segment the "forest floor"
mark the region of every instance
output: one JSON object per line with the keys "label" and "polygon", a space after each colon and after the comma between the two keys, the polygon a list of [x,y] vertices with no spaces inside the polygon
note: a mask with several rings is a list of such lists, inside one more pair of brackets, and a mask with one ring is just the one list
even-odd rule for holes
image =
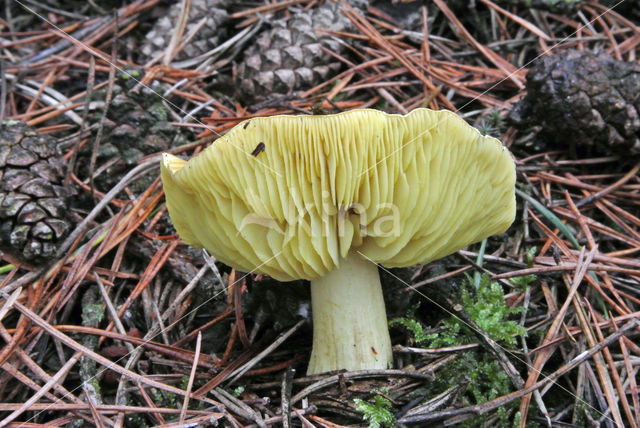
{"label": "forest floor", "polygon": [[[640,57],[640,20],[632,0],[617,2],[532,2],[541,9],[526,8],[523,1],[371,1],[366,9],[341,3],[340,11],[347,24],[343,32],[317,28],[311,30],[340,44],[340,54],[324,46],[320,55],[332,64],[327,74],[287,94],[238,94],[252,77],[242,73],[261,33],[321,7],[330,1],[298,0],[263,2],[185,1],[177,22],[190,20],[189,9],[209,4],[226,10],[225,21],[197,59],[185,59],[179,54],[200,39],[193,26],[171,25],[167,47],[144,54],[150,30],[169,13],[170,3],[157,0],[82,2],[9,0],[0,12],[1,117],[3,129],[20,120],[56,143],[67,170],[64,184],[72,195],[69,210],[70,232],[58,245],[60,255],[37,263],[0,251],[0,426],[140,426],[151,427],[204,426],[559,426],[640,427],[640,341],[640,185],[638,155],[581,141],[548,142],[538,132],[545,122],[518,129],[508,116],[527,91],[527,71],[540,60],[570,50],[595,50],[635,65]],[[163,150],[189,159],[242,120],[279,114],[329,114],[356,108],[372,108],[404,114],[418,107],[454,110],[476,128],[501,140],[515,156],[517,171],[517,217],[509,230],[433,263],[408,269],[381,269],[394,353],[394,368],[304,376],[311,347],[308,282],[281,283],[263,275],[233,270],[181,242],[168,218],[158,167]],[[197,18],[201,32],[210,24]]]}

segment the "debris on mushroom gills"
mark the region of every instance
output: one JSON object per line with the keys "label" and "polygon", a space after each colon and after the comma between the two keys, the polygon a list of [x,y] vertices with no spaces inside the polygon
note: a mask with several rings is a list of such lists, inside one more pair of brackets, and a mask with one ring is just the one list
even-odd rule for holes
{"label": "debris on mushroom gills", "polygon": [[259,142],[255,148],[252,152],[251,155],[255,157],[256,156],[257,156],[266,149],[264,148],[266,147],[264,142]]}
{"label": "debris on mushroom gills", "polygon": [[[279,281],[310,280],[314,334],[308,374],[332,370],[386,368],[392,366],[392,353],[378,266],[399,267],[428,263],[495,234],[504,233],[515,217],[515,164],[508,150],[495,138],[484,136],[451,111],[436,111],[419,108],[404,116],[366,109],[323,116],[280,116],[251,118],[251,127],[241,123],[187,163],[165,153],[162,164],[162,177],[168,210],[178,233],[189,244],[204,248],[222,262],[240,270],[266,274]],[[246,151],[236,150],[245,143]],[[268,147],[268,156],[260,155]]]}

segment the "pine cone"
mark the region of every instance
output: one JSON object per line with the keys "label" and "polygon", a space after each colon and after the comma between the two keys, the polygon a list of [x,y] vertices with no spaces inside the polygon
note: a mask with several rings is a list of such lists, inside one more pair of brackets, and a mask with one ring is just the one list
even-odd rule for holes
{"label": "pine cone", "polygon": [[44,261],[54,256],[59,245],[66,237],[71,227],[71,223],[67,216],[69,202],[69,193],[63,188],[64,170],[55,146],[56,141],[48,135],[39,135],[22,122],[7,121],[2,123],[0,130],[0,248],[5,251],[23,260],[35,262]]}
{"label": "pine cone", "polygon": [[[173,60],[180,61],[199,56],[209,51],[218,45],[226,35],[225,25],[229,18],[226,9],[230,0],[193,0],[188,14],[188,18],[183,35],[189,34],[204,17],[205,21],[195,35],[177,55]],[[169,44],[178,22],[181,8],[181,2],[174,2],[166,14],[158,19],[151,30],[146,35],[141,51],[148,60],[163,54]]]}
{"label": "pine cone", "polygon": [[[271,21],[271,29],[262,32],[258,37],[255,44],[248,49],[238,68],[240,97],[246,101],[259,101],[289,94],[293,91],[307,89],[328,79],[341,68],[341,64],[321,49],[324,47],[336,53],[343,52],[343,45],[329,35],[314,31],[319,29],[333,31],[352,31],[351,21],[340,11],[340,3],[327,1],[320,7],[310,10],[296,10],[291,17]],[[366,7],[367,2],[350,0],[353,6]]]}
{"label": "pine cone", "polygon": [[[169,113],[163,102],[161,94],[166,90],[158,85],[152,88],[140,87],[130,91],[127,86],[131,80],[121,80],[113,88],[113,95],[104,124],[104,130],[98,153],[94,174],[98,172],[94,179],[94,185],[100,192],[107,192],[146,155],[162,152],[170,148],[187,142],[187,137],[185,133],[170,123]],[[76,164],[79,170],[78,175],[83,180],[88,178],[92,146],[88,145],[81,151]],[[142,193],[154,179],[151,175],[147,175],[130,185],[129,189],[135,193]],[[98,121],[101,117],[92,117],[91,121]],[[102,92],[98,97],[105,97]]]}
{"label": "pine cone", "polygon": [[509,120],[519,128],[537,127],[538,136],[541,140],[562,145],[571,144],[578,148],[585,146],[603,152],[615,152],[623,154],[640,153],[640,64],[615,60],[606,53],[570,50],[546,57],[536,63],[527,74],[527,96],[511,110]]}

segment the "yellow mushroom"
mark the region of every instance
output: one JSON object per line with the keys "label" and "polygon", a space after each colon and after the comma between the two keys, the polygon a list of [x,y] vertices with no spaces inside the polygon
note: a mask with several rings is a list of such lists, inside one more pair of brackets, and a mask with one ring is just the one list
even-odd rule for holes
{"label": "yellow mushroom", "polygon": [[339,369],[387,368],[393,361],[382,292],[376,263],[389,267],[411,266],[435,260],[492,235],[504,232],[515,218],[515,164],[509,152],[497,139],[482,135],[453,112],[418,109],[402,116],[366,109],[325,116],[276,116],[249,119],[235,127],[189,162],[165,153],[162,162],[162,176],[168,210],[178,233],[190,245],[205,248],[220,261],[242,271],[264,273],[282,281],[306,279],[311,281],[314,339],[308,374]]}

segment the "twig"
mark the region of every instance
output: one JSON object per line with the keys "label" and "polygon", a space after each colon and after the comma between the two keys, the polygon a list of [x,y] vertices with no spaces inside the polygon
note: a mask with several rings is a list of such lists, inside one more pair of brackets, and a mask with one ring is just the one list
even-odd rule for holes
{"label": "twig", "polygon": [[183,423],[185,418],[188,407],[189,401],[198,364],[198,361],[200,354],[201,343],[202,335],[199,333],[196,340],[196,345],[193,362],[188,383],[180,415],[179,422]]}
{"label": "twig", "polygon": [[467,379],[459,384],[457,384],[452,386],[446,390],[425,402],[415,407],[410,408],[405,412],[395,415],[398,419],[432,413],[451,402],[463,391],[467,388],[470,379]]}
{"label": "twig", "polygon": [[[60,52],[70,46],[71,46],[72,42],[68,40],[62,40],[57,42],[48,48],[40,51],[31,57],[21,61],[21,65],[29,65],[46,59],[52,55]],[[105,17],[99,20],[98,20],[86,27],[72,33],[71,37],[77,40],[81,40],[86,36],[90,34],[103,25],[108,22],[109,18]]]}
{"label": "twig", "polygon": [[182,0],[180,4],[180,12],[177,25],[176,25],[171,37],[170,41],[165,51],[163,62],[164,65],[169,65],[178,52],[176,48],[184,32],[186,24],[188,20],[191,7],[191,0]]}
{"label": "twig", "polygon": [[289,367],[285,372],[283,376],[281,391],[281,408],[282,420],[283,428],[291,428],[291,410],[290,403],[292,388],[292,384],[293,378],[295,374],[295,368]]}
{"label": "twig", "polygon": [[227,385],[231,385],[233,383],[270,353],[277,348],[288,338],[300,328],[306,321],[304,319],[299,321],[292,327],[288,330],[280,335],[276,340],[261,352],[241,367],[237,369],[229,375],[229,380]]}
{"label": "twig", "polygon": [[[112,319],[119,333],[126,336],[126,331],[121,321],[104,285],[101,280],[99,275],[94,271],[94,276],[103,300]],[[134,351],[134,347],[129,342],[125,341],[124,343],[127,349],[130,353]]]}
{"label": "twig", "polygon": [[489,0],[479,0],[490,8],[504,15],[528,30],[537,36],[541,38],[546,41],[551,41],[551,38],[540,29],[530,22],[502,8]]}
{"label": "twig", "polygon": [[93,418],[93,422],[97,428],[105,428],[105,427],[101,420],[100,415],[94,405],[99,403],[95,402],[94,403],[95,391],[89,391],[90,387],[92,390],[93,386],[85,382],[84,381],[82,386],[86,399],[87,403],[88,403],[91,414]]}
{"label": "twig", "polygon": [[[104,405],[96,405],[95,407],[98,411],[106,413],[116,413],[120,412],[127,413],[144,413],[155,412],[167,414],[179,415],[181,409],[156,407],[134,406]],[[89,406],[85,403],[35,403],[28,408],[32,411],[89,411]],[[210,417],[220,418],[224,416],[223,413],[199,410],[188,410],[189,414],[206,415]],[[20,403],[0,403],[0,411],[11,411],[19,408],[24,404]]]}
{"label": "twig", "polygon": [[[627,347],[623,338],[620,338],[619,341],[620,348],[623,356],[625,369],[629,375],[628,376],[629,385],[631,392],[632,400],[636,421],[640,421],[640,401],[638,395],[638,390],[637,383],[635,377],[630,375],[634,370],[631,364]],[[613,327],[617,329],[617,324],[612,322]]]}
{"label": "twig", "polygon": [[234,13],[229,16],[233,19],[241,18],[246,16],[268,12],[272,12],[280,9],[284,9],[291,6],[301,3],[307,2],[310,0],[285,0],[280,2],[257,7]]}
{"label": "twig", "polygon": [[434,0],[434,2],[450,21],[462,34],[465,40],[471,44],[499,69],[503,71],[506,78],[510,79],[519,89],[523,89],[524,85],[518,77],[518,70],[511,64],[501,57],[478,42],[467,30],[443,0]]}
{"label": "twig", "polygon": [[5,60],[4,56],[0,56],[0,125],[3,123],[6,103],[7,91],[6,79]]}
{"label": "twig", "polygon": [[[584,247],[582,247],[580,256],[576,265],[576,272],[567,297],[565,301],[554,318],[552,323],[548,329],[543,342],[544,343],[553,339],[557,334],[560,328],[561,324],[577,290],[583,279],[587,271],[588,265],[597,251],[597,249],[592,249],[587,256],[587,260],[583,262],[584,254]],[[533,365],[530,369],[529,375],[526,382],[525,387],[534,383],[542,373],[542,369],[547,360],[550,358],[556,347],[550,349],[546,349],[541,353],[537,355]],[[527,395],[523,399],[520,406],[520,412],[526,416],[531,396]]]}
{"label": "twig", "polygon": [[516,388],[520,388],[524,385],[524,381],[520,376],[518,372],[506,355],[504,349],[495,342],[476,322],[469,314],[462,305],[454,302],[442,293],[437,293],[433,296],[437,298],[438,303],[444,307],[448,313],[452,314],[466,324],[487,350],[493,354],[504,371],[510,379],[512,383]]}
{"label": "twig", "polygon": [[243,416],[246,419],[254,421],[260,428],[266,428],[266,425],[262,417],[251,408],[240,400],[237,399],[223,389],[221,388],[215,388],[210,391],[213,395],[225,405],[236,413]]}
{"label": "twig", "polygon": [[[90,158],[89,167],[89,184],[92,197],[96,200],[94,178],[95,166],[104,130],[104,124],[107,117],[112,97],[115,77],[117,57],[117,31],[115,31],[112,43],[111,61],[109,62],[110,68],[108,78],[108,83],[103,112],[98,127],[97,134],[93,142]],[[116,30],[119,24],[116,13],[115,22]],[[89,94],[89,89],[86,93]]]}
{"label": "twig", "polygon": [[343,372],[323,378],[305,388],[297,394],[291,400],[291,405],[295,404],[299,401],[316,391],[322,389],[339,382],[341,377],[345,379],[361,379],[387,377],[405,377],[427,382],[433,382],[433,375],[403,370],[381,369],[377,370],[359,370],[347,372]]}
{"label": "twig", "polygon": [[[311,405],[303,409],[293,409],[293,413],[297,416],[304,426],[308,428],[316,428],[315,426],[309,423],[303,415],[313,414],[313,413],[317,412],[317,406]],[[264,419],[264,423],[268,425],[272,425],[282,421],[283,419],[283,415],[279,415]],[[258,424],[244,426],[244,428],[255,428]]]}
{"label": "twig", "polygon": [[144,174],[152,169],[159,168],[159,158],[154,157],[140,164],[127,173],[95,206],[92,210],[65,240],[59,248],[56,254],[56,258],[62,258],[75,241],[88,229],[90,224],[94,219],[128,184],[139,176]]}
{"label": "twig", "polygon": [[[617,402],[621,404],[629,424],[631,428],[638,428],[637,422],[634,420],[622,382],[618,373],[612,356],[610,351],[607,346],[603,351],[604,358],[609,368],[613,384],[610,389],[613,390],[614,386],[618,396]],[[593,319],[602,319],[595,311],[589,301],[585,299],[585,304]],[[599,341],[605,340],[601,330],[595,322],[593,326]],[[618,409],[617,411],[611,410],[617,424],[622,424],[621,416]]]}

